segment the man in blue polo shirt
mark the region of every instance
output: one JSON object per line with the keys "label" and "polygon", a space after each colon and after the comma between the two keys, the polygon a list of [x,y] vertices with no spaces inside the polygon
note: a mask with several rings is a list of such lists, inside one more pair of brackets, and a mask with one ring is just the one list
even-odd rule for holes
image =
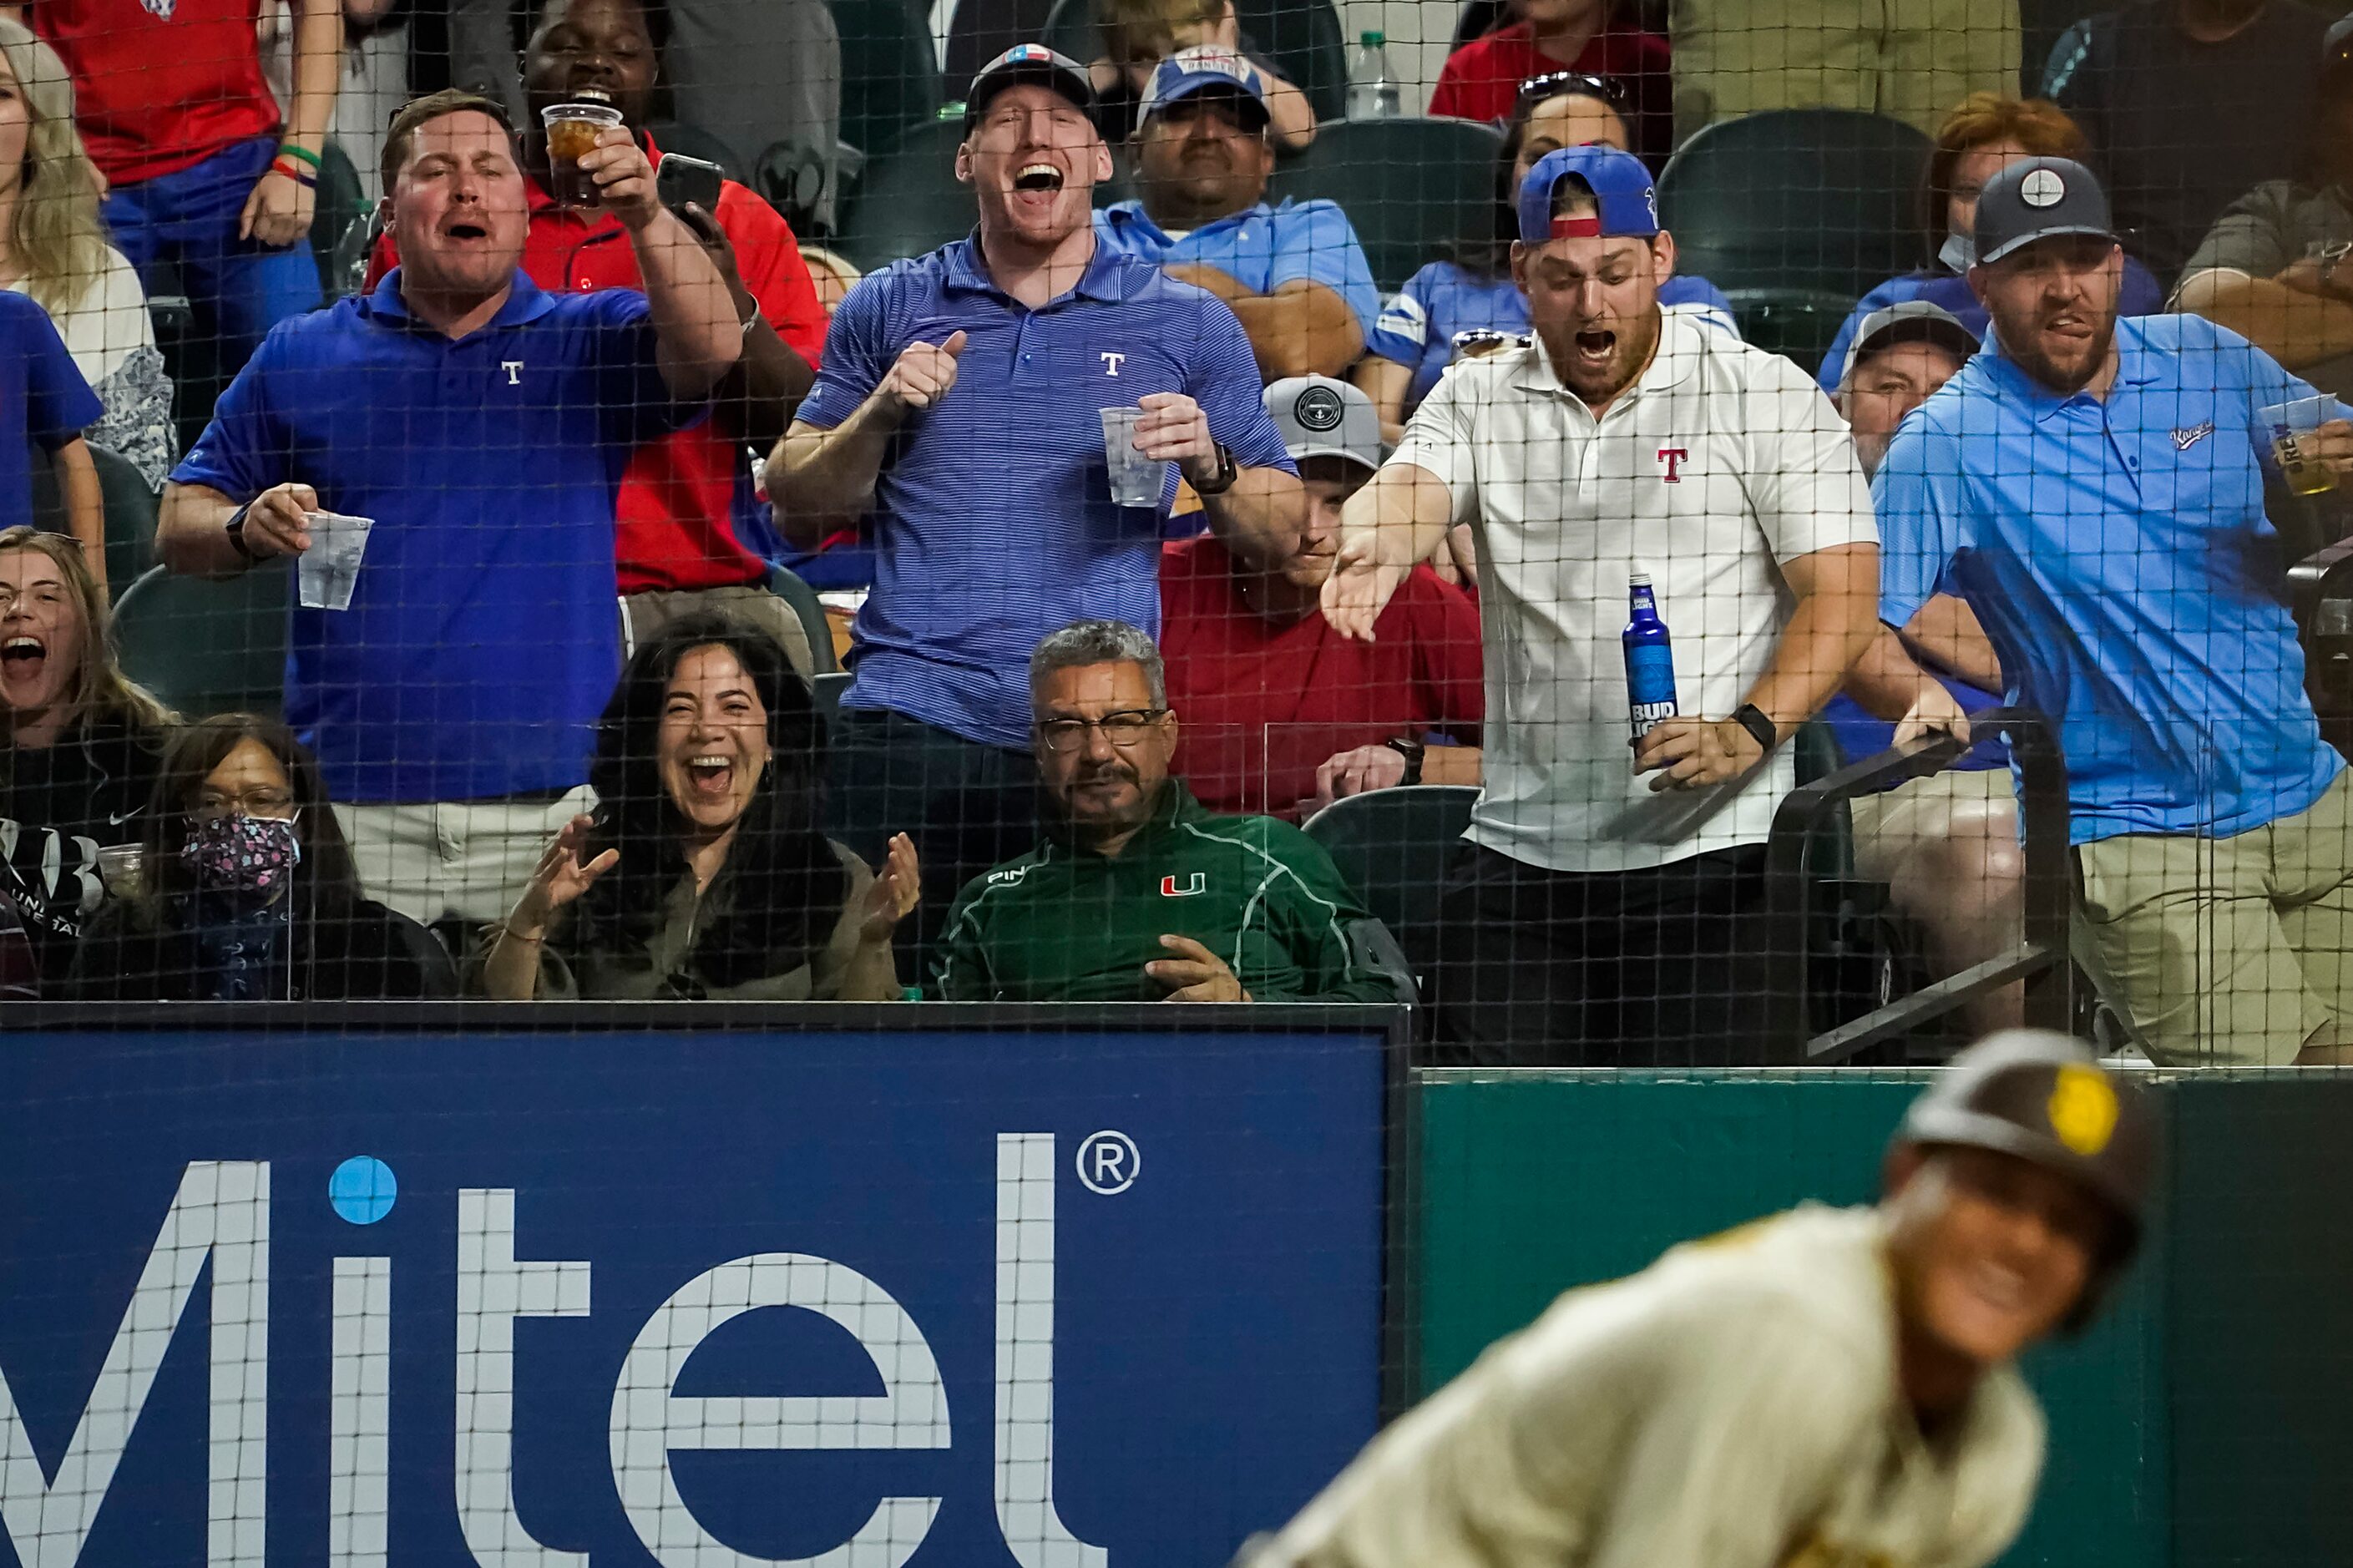
{"label": "man in blue polo shirt", "polygon": [[[2040,157],[2012,164],[1986,186],[1978,209],[1972,286],[1990,313],[1993,340],[1902,425],[1874,480],[1883,548],[1882,618],[1904,629],[1939,592],[1965,598],[1998,651],[2012,700],[2054,716],[2062,728],[2078,875],[2077,952],[2153,1059],[2167,1065],[2323,1061],[2353,1042],[2353,888],[2347,883],[2353,791],[2306,697],[2297,633],[2279,596],[2277,540],[2262,510],[2270,441],[2257,411],[2313,392],[2239,336],[2195,316],[2117,317],[2122,263],[2104,192],[2081,164]],[[2305,445],[2342,471],[2353,468],[2353,426],[2333,419]],[[1874,679],[1894,641],[1884,637],[1864,665]]]}
{"label": "man in blue polo shirt", "polygon": [[[1083,67],[1038,45],[1018,45],[974,79],[955,171],[978,198],[975,236],[866,277],[834,314],[820,376],[767,468],[779,525],[797,546],[860,523],[875,552],[876,583],[858,618],[854,673],[835,733],[833,800],[839,836],[861,854],[900,829],[919,835],[934,923],[964,880],[1029,850],[1037,831],[1028,659],[1042,637],[1077,618],[1119,619],[1155,631],[1160,622],[1156,563],[1180,474],[1201,497],[1208,526],[1240,557],[1272,566],[1294,549],[1303,517],[1303,491],[1281,438],[1264,412],[1250,346],[1232,311],[1213,297],[1100,244],[1091,222],[1091,188],[1111,175],[1109,153],[1087,114],[1092,94]],[[1155,505],[1122,508],[1111,500],[1103,409],[1140,407],[1134,447],[1173,466]]]}
{"label": "man in blue polo shirt", "polygon": [[1118,203],[1097,216],[1098,227],[1108,247],[1161,265],[1171,276],[1209,290],[1227,301],[1242,322],[1267,383],[1300,375],[1343,376],[1361,353],[1379,313],[1379,299],[1365,253],[1344,210],[1325,199],[1269,206],[1264,198],[1273,159],[1262,81],[1253,66],[1234,51],[1208,45],[1182,49],[1156,66],[1147,84],[1134,146],[1140,199]]}
{"label": "man in blue polo shirt", "polygon": [[158,544],[174,572],[218,577],[320,546],[320,512],[373,519],[348,607],[291,610],[287,715],[316,754],[371,895],[417,919],[497,920],[534,867],[548,835],[584,806],[592,729],[619,667],[614,507],[622,469],[638,441],[689,422],[740,352],[741,330],[727,287],[699,241],[658,202],[648,160],[624,129],[608,130],[579,161],[630,237],[646,289],[545,295],[518,268],[530,215],[503,110],[478,95],[448,91],[410,103],[386,131],[386,205],[403,263],[371,294],[280,325],[237,378],[166,491]]}

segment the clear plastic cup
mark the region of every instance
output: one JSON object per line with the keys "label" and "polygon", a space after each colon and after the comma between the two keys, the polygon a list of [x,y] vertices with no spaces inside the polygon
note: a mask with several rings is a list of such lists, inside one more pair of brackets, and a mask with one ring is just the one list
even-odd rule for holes
{"label": "clear plastic cup", "polygon": [[305,607],[338,611],[350,609],[373,519],[324,512],[305,512],[305,524],[312,542],[298,561],[299,602]]}
{"label": "clear plastic cup", "polygon": [[607,129],[622,125],[620,110],[608,103],[570,102],[548,106],[542,111],[550,158],[550,194],[560,205],[576,208],[593,207],[599,204],[599,193],[592,178],[579,167],[578,159],[595,147],[598,135]]}
{"label": "clear plastic cup", "polygon": [[1135,405],[1101,408],[1111,498],[1114,505],[1124,507],[1156,507],[1165,492],[1166,463],[1145,457],[1134,446],[1134,431],[1143,411]]}
{"label": "clear plastic cup", "polygon": [[101,847],[96,855],[101,881],[109,897],[117,900],[136,900],[143,896],[145,886],[145,848],[141,844]]}
{"label": "clear plastic cup", "polygon": [[2270,439],[2274,455],[2290,491],[2298,496],[2315,496],[2335,490],[2338,482],[2335,468],[2303,449],[2299,440],[2333,416],[2336,400],[2325,394],[2266,406],[2258,411],[2258,418]]}

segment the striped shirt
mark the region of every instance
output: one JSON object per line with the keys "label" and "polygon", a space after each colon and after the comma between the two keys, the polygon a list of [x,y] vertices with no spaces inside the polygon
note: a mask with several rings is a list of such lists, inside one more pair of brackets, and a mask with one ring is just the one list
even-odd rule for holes
{"label": "striped shirt", "polygon": [[1100,410],[1159,392],[1191,395],[1240,467],[1295,470],[1262,406],[1257,362],[1232,310],[1207,292],[1166,279],[1155,266],[1099,248],[1074,289],[1034,311],[1000,291],[987,275],[974,237],[866,277],[839,306],[829,329],[823,371],[797,417],[810,426],[834,428],[857,411],[907,345],[967,332],[954,387],[928,410],[910,415],[887,456],[862,531],[874,550],[874,587],[860,615],[846,708],[894,710],[983,743],[1026,748],[1030,717],[1026,665],[1039,638],[1077,618],[1114,618],[1158,632],[1158,549],[1164,533],[1186,534],[1195,520],[1172,524],[1173,469],[1156,508],[1121,509],[1111,502]]}

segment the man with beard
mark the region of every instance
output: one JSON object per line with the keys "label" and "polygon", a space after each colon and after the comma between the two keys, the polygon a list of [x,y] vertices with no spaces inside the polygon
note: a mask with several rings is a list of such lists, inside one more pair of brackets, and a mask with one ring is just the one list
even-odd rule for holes
{"label": "man with beard", "polygon": [[1117,622],[1077,622],[1042,639],[1031,660],[1032,733],[1042,793],[1051,810],[1045,838],[1034,850],[970,883],[951,911],[932,992],[936,998],[965,1001],[1411,1002],[1414,986],[1388,930],[1362,909],[1323,849],[1296,828],[1266,816],[1219,816],[1202,808],[1168,770],[1179,734],[1158,649],[1141,629]]}
{"label": "man with beard", "polygon": [[[2314,393],[2258,348],[2200,316],[2117,317],[2122,262],[2104,191],[2080,163],[2040,157],[2010,165],[1979,198],[1970,284],[1990,314],[1993,340],[1897,430],[1874,484],[1888,552],[1881,616],[1904,629],[1939,592],[1963,597],[1991,639],[2011,700],[2056,721],[2066,762],[2077,876],[2076,953],[2151,1058],[2164,1065],[2337,1061],[2353,1042],[2353,888],[2348,885],[2353,791],[2306,697],[2296,628],[2280,597],[2276,537],[2262,510],[2269,438],[2257,410]],[[2306,455],[2353,471],[2353,426],[2339,416],[2303,439]],[[1929,685],[1882,640],[1857,672],[1865,685],[1884,676]]]}
{"label": "man with beard", "polygon": [[[1475,531],[1488,686],[1482,794],[1438,911],[1442,930],[1434,1001],[1438,1037],[1475,1062],[1608,1066],[1741,1060],[1761,1049],[1757,999],[1771,984],[1763,906],[1765,839],[1794,774],[1783,741],[1824,704],[1876,632],[1877,533],[1852,439],[1824,395],[1787,360],[1660,310],[1657,289],[1676,261],[1645,167],[1628,153],[1590,145],[1548,153],[1521,184],[1512,271],[1527,300],[1535,342],[1457,364],[1429,395],[1381,473],[1348,502],[1337,563],[1322,593],[1325,617],[1344,635],[1368,638],[1398,585],[1463,521]],[[1670,634],[1678,715],[1627,732],[1631,708],[1620,644],[1632,581],[1647,576]]]}
{"label": "man with beard", "polygon": [[1113,204],[1097,220],[1106,247],[1158,264],[1172,277],[1205,289],[1226,301],[1241,321],[1266,381],[1305,375],[1342,376],[1360,354],[1379,312],[1379,298],[1364,252],[1344,210],[1327,199],[1268,205],[1264,198],[1273,162],[1264,83],[1250,62],[1230,50],[1206,44],[1181,50],[1155,67],[1146,86],[1134,145],[1139,199]]}
{"label": "man with beard", "polygon": [[1110,490],[1103,409],[1137,408],[1132,447],[1175,468],[1201,498],[1208,527],[1243,560],[1273,564],[1295,549],[1303,508],[1299,479],[1262,405],[1250,347],[1232,311],[1213,297],[1099,242],[1090,205],[1093,185],[1111,177],[1110,154],[1092,124],[1085,68],[1039,45],[1016,45],[971,84],[956,175],[976,192],[980,220],[973,237],[867,276],[835,312],[818,384],[769,463],[768,486],[781,530],[797,547],[811,548],[837,530],[860,526],[875,551],[875,583],[856,624],[860,647],[832,738],[839,837],[877,865],[893,831],[907,830],[922,847],[930,907],[944,907],[963,881],[1029,847],[1036,832],[1027,661],[1042,636],[1079,616],[1114,616],[1151,630],[1159,625],[1156,568],[1163,534],[1194,531],[1169,517],[1177,487],[1168,476],[1155,505],[1120,506]]}

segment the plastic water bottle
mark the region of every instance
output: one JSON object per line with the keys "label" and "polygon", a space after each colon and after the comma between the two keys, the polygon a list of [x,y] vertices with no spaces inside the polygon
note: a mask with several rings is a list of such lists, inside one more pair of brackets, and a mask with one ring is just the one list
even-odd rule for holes
{"label": "plastic water bottle", "polygon": [[1368,29],[1360,35],[1360,44],[1351,65],[1346,117],[1351,121],[1390,119],[1400,117],[1401,100],[1398,80],[1386,52],[1384,32]]}
{"label": "plastic water bottle", "polygon": [[1662,720],[1677,716],[1679,710],[1669,631],[1657,609],[1650,576],[1636,573],[1630,580],[1630,620],[1622,636],[1631,732],[1638,741]]}

